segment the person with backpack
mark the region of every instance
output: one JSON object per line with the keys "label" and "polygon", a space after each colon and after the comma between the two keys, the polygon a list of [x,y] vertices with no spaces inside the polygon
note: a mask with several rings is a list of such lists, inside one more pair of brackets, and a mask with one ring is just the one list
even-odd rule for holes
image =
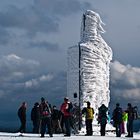
{"label": "person with backpack", "polygon": [[87,107],[84,107],[82,111],[82,114],[85,114],[85,118],[86,130],[86,134],[84,135],[89,136],[93,135],[93,131],[92,124],[94,116],[94,110],[90,105],[92,104],[89,102],[89,101],[85,103],[87,103]]}
{"label": "person with backpack", "polygon": [[138,108],[139,107],[135,106],[133,108],[134,120],[137,120],[139,115],[138,112]]}
{"label": "person with backpack", "polygon": [[19,132],[24,133],[25,133],[26,129],[26,113],[27,103],[25,102],[24,101],[18,110],[18,116],[20,120],[21,124],[19,131]]}
{"label": "person with backpack", "polygon": [[47,101],[45,101],[45,100],[42,96],[41,101],[41,103],[39,107],[40,109],[41,124],[41,137],[44,137],[46,130],[46,125],[48,129],[48,133],[50,137],[53,137],[52,127],[51,116],[51,109]]}
{"label": "person with backpack", "polygon": [[68,97],[65,97],[64,100],[64,104],[63,102],[60,109],[63,114],[65,127],[66,131],[65,133],[67,133],[63,136],[70,137],[71,135],[71,119],[72,115],[71,111],[73,107],[72,103],[69,101]]}
{"label": "person with backpack", "polygon": [[113,112],[113,116],[112,114],[113,118],[114,126],[116,129],[116,137],[121,137],[121,131],[122,121],[122,117],[123,113],[122,108],[121,109],[119,102],[118,104],[117,102],[116,107]]}
{"label": "person with backpack", "polygon": [[33,133],[39,133],[40,121],[40,113],[39,104],[37,101],[34,105],[34,106],[31,111],[31,119],[33,123]]}
{"label": "person with backpack", "polygon": [[133,137],[133,128],[134,114],[134,109],[131,104],[132,103],[128,103],[127,108],[127,109],[128,110],[124,111],[128,113],[128,118],[127,127],[128,135],[125,137]]}
{"label": "person with backpack", "polygon": [[100,123],[100,132],[101,136],[105,136],[105,133],[107,121],[108,118],[107,115],[108,108],[103,104],[99,107],[98,112],[98,120],[97,118],[99,125]]}

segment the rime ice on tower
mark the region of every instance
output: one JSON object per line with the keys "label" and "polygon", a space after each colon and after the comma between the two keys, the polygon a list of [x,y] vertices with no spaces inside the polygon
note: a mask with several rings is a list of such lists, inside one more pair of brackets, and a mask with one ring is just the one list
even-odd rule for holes
{"label": "rime ice on tower", "polygon": [[[69,48],[68,51],[68,60],[67,81],[67,92],[68,98],[69,96],[71,100],[79,105],[79,101],[80,101],[81,109],[83,106],[85,101],[90,101],[96,112],[97,112],[98,107],[102,104],[106,104],[104,105],[108,106],[110,100],[109,79],[109,65],[112,58],[112,51],[110,47],[107,44],[102,37],[100,33],[104,33],[104,31],[101,25],[103,24],[98,13],[96,13],[90,10],[87,10],[83,16],[81,28],[81,40],[78,45]],[[74,98],[74,94],[75,96],[77,92],[77,98]]]}

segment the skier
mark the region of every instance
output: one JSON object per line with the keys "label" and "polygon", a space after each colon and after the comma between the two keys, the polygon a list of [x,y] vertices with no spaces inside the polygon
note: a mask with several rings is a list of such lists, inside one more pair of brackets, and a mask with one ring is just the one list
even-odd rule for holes
{"label": "skier", "polygon": [[83,114],[85,114],[85,118],[86,130],[86,134],[84,135],[89,136],[93,135],[92,122],[93,122],[94,114],[94,109],[90,106],[91,104],[88,100],[87,105],[87,107],[83,108],[82,113]]}
{"label": "skier", "polygon": [[113,112],[113,119],[114,125],[116,129],[116,137],[121,137],[121,132],[122,118],[122,113],[123,115],[122,107],[121,109],[119,102],[118,104],[117,102],[116,107]]}
{"label": "skier", "polygon": [[71,111],[73,107],[71,102],[69,101],[68,97],[65,97],[64,100],[64,104],[63,102],[60,109],[64,116],[64,121],[66,132],[66,134],[64,136],[70,137],[71,135],[71,115],[72,117]]}
{"label": "skier", "polygon": [[19,131],[19,132],[24,133],[25,133],[26,127],[26,113],[27,103],[25,102],[24,101],[18,110],[18,116],[20,120],[21,124]]}
{"label": "skier", "polygon": [[100,125],[100,130],[101,136],[105,136],[105,132],[107,121],[107,114],[108,108],[103,104],[99,107],[98,112],[98,122]]}
{"label": "skier", "polygon": [[47,103],[43,97],[41,99],[41,103],[39,107],[40,108],[41,122],[41,137],[45,137],[44,136],[46,130],[46,126],[47,124],[48,132],[50,137],[53,137],[52,131],[51,120],[51,109],[48,103],[48,101]]}
{"label": "skier", "polygon": [[40,119],[40,113],[39,104],[37,101],[34,105],[34,106],[31,111],[31,119],[33,123],[33,133],[39,133]]}

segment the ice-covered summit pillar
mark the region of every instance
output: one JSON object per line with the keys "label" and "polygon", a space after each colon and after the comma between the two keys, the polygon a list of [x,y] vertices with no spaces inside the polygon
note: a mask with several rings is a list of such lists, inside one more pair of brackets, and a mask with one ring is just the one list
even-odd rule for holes
{"label": "ice-covered summit pillar", "polygon": [[81,28],[81,42],[91,42],[98,38],[99,36],[100,38],[100,33],[104,33],[105,32],[101,25],[104,24],[101,20],[100,16],[98,16],[100,15],[90,10],[88,10],[84,13],[86,14],[83,14]]}
{"label": "ice-covered summit pillar", "polygon": [[[101,104],[106,104],[104,105],[108,106],[110,100],[109,79],[109,65],[112,58],[112,51],[111,49],[104,40],[100,34],[105,32],[103,28],[102,27],[103,22],[101,20],[99,14],[94,12],[90,10],[87,10],[83,15],[81,27],[81,39],[78,45],[69,48],[68,51],[68,61],[67,82],[67,93],[71,100],[75,102],[80,102],[81,108],[84,106],[84,102],[89,101],[90,101],[95,110],[95,112],[97,112],[98,108]],[[78,97],[76,100],[73,96],[74,93],[78,93]]]}

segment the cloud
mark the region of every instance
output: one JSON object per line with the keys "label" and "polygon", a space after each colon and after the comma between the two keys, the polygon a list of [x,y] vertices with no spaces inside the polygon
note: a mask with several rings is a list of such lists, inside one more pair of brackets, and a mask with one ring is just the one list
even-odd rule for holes
{"label": "cloud", "polygon": [[89,7],[89,4],[87,3],[81,3],[77,0],[70,0],[72,1],[66,0],[56,0],[58,1],[52,0],[34,0],[34,1],[33,5],[26,8],[19,8],[13,5],[6,8],[8,9],[0,12],[0,26],[6,28],[16,28],[23,29],[27,31],[32,34],[36,34],[38,32],[48,33],[53,32],[57,32],[59,28],[59,24],[60,18],[64,16],[68,16],[72,14],[72,13],[76,13],[85,8]]}
{"label": "cloud", "polygon": [[111,66],[111,84],[114,85],[116,86],[114,87],[120,87],[120,86],[124,88],[131,89],[135,88],[140,87],[140,68],[136,67],[132,67],[131,65],[124,65],[120,63],[117,61],[116,61],[112,63]]}
{"label": "cloud", "polygon": [[77,12],[82,11],[90,7],[90,4],[88,2],[84,2],[82,3],[78,0],[56,0],[58,1],[54,0],[34,0],[35,4],[35,7],[36,5],[37,9],[41,9],[43,13],[44,11],[45,13],[45,11],[50,14],[54,16],[54,17],[58,16],[56,17],[61,16],[67,16],[72,14],[76,14]]}
{"label": "cloud", "polygon": [[129,102],[138,103],[140,100],[140,68],[138,67],[133,67],[130,65],[124,65],[117,61],[115,61],[111,63],[111,79],[110,83],[111,87],[111,96],[113,101],[116,101],[117,99],[122,103],[126,102],[125,103],[129,101]]}
{"label": "cloud", "polygon": [[10,36],[6,29],[5,29],[0,26],[0,44],[3,45],[4,45],[8,43],[8,39]]}
{"label": "cloud", "polygon": [[30,60],[24,59],[14,54],[10,54],[6,56],[0,56],[0,83],[3,84],[5,84],[3,83],[7,81],[9,82],[11,81],[12,82],[20,80],[22,78],[26,77],[27,75],[27,73],[31,75],[33,75],[35,73],[35,69],[38,69],[39,65],[40,65],[39,62],[32,60]]}
{"label": "cloud", "polygon": [[7,9],[7,11],[0,12],[0,25],[5,28],[16,28],[23,29],[29,32],[30,33],[35,34],[37,32],[46,32],[44,33],[56,32],[58,29],[58,23],[50,16],[44,13],[45,14],[42,14],[32,7],[31,6],[28,10],[27,8],[21,9],[15,6],[9,6]]}
{"label": "cloud", "polygon": [[42,42],[33,42],[29,45],[34,48],[36,47],[37,48],[41,48],[39,49],[43,48],[49,51],[54,52],[59,50],[60,49],[58,44],[51,43],[44,41],[40,41]]}
{"label": "cloud", "polygon": [[[42,66],[40,66],[39,62],[32,60],[22,58],[14,54],[8,54],[10,55],[0,57],[0,101],[4,100],[9,102],[9,104],[14,102],[15,105],[16,103],[20,101],[25,100],[33,102],[38,98],[40,98],[40,96],[43,96],[48,97],[49,100],[53,100],[54,98],[63,96],[66,92],[66,82],[66,76],[65,72],[59,73],[53,73],[47,72],[42,70]],[[61,99],[52,102],[56,103],[55,102],[59,103]]]}
{"label": "cloud", "polygon": [[31,79],[31,80],[25,82],[25,87],[28,88],[32,88],[36,87],[40,85],[44,82],[48,82],[52,80],[53,79],[53,75],[49,74],[47,75],[42,75],[39,77],[35,79]]}

